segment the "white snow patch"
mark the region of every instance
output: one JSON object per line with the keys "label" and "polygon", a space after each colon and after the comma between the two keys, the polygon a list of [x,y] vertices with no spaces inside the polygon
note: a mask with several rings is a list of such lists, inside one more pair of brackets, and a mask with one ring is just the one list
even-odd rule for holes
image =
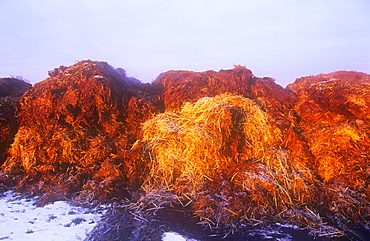
{"label": "white snow patch", "polygon": [[102,217],[104,211],[98,211],[95,209],[90,209],[74,206],[62,201],[58,201],[43,207],[35,207],[35,198],[23,198],[12,191],[8,191],[0,195],[0,240],[52,240],[56,241],[77,240],[84,240],[88,234]]}
{"label": "white snow patch", "polygon": [[300,226],[290,224],[286,224],[276,223],[277,226],[288,228],[296,230],[302,230],[302,228],[298,227]]}
{"label": "white snow patch", "polygon": [[190,239],[179,234],[175,232],[167,232],[163,233],[162,237],[162,241],[198,241],[194,239]]}

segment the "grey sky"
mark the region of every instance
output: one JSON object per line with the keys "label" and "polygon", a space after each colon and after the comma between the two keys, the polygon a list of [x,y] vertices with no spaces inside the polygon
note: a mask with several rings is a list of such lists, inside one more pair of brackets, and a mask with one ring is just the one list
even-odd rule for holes
{"label": "grey sky", "polygon": [[276,78],[276,82],[284,86],[299,77],[341,70],[354,70],[370,73],[370,1],[366,0],[226,0],[136,0],[132,1],[120,0],[0,0],[0,76],[19,75],[35,83],[47,78],[47,71],[62,65],[70,65],[80,60],[87,59],[106,61],[115,67],[125,68],[127,74],[146,82],[153,81],[160,73],[173,69],[184,69],[196,71],[227,69],[236,64],[247,66],[258,77],[268,76]]}

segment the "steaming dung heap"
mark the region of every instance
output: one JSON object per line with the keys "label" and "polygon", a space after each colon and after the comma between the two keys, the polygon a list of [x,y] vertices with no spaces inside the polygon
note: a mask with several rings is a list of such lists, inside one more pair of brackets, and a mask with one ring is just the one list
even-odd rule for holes
{"label": "steaming dung heap", "polygon": [[[139,196],[146,191],[139,201],[132,199],[140,210],[144,207],[159,208],[180,205],[190,208],[203,223],[211,226],[226,225],[234,229],[246,224],[269,220],[301,225],[309,228],[315,235],[332,237],[341,236],[348,225],[362,224],[370,230],[369,146],[370,78],[367,74],[343,71],[298,79],[285,89],[278,85],[270,78],[257,78],[246,68],[238,66],[230,70],[208,71],[200,73],[187,71],[169,71],[161,75],[151,84],[144,84],[132,78],[127,78],[123,69],[115,69],[106,63],[87,60],[68,67],[61,67],[49,73],[50,77],[26,92],[19,102],[19,128],[2,169],[5,175],[0,174],[0,185],[8,177],[17,183],[17,188],[40,195],[39,203],[70,198],[84,202],[98,201],[127,197],[132,190]],[[0,111],[9,108],[14,119],[14,101],[11,105],[1,105]],[[338,229],[328,225],[328,221],[337,224]]]}
{"label": "steaming dung heap", "polygon": [[[24,189],[36,194],[44,195],[39,199],[39,203],[44,203],[50,200],[67,198],[73,195],[80,196],[80,200],[86,202],[108,198],[111,193],[125,195],[124,188],[137,181],[136,164],[129,157],[136,154],[128,151],[135,140],[138,133],[138,124],[148,118],[156,109],[152,103],[141,99],[144,94],[134,94],[130,91],[130,87],[142,88],[142,86],[126,77],[123,70],[113,68],[105,62],[96,62],[87,60],[68,67],[61,67],[49,73],[50,77],[37,84],[24,95],[20,102],[19,118],[20,126],[11,149],[9,157],[3,167],[6,173],[14,175],[26,173],[18,183],[18,188]],[[126,120],[136,120],[130,121],[130,125],[126,125]]]}

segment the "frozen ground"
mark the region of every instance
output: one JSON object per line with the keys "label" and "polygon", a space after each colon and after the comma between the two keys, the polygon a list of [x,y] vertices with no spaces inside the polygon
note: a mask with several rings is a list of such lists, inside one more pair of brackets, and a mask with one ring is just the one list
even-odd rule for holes
{"label": "frozen ground", "polygon": [[[124,213],[117,213],[115,217],[109,210],[113,209],[109,206],[100,206],[94,209],[89,209],[71,205],[68,202],[58,201],[43,207],[39,207],[35,206],[35,198],[26,198],[12,191],[8,191],[4,193],[0,193],[0,241],[5,240],[35,240],[39,241],[48,240],[54,241],[83,240],[111,240],[108,232],[115,232],[122,228],[122,235],[119,237],[129,237],[125,234],[132,234],[134,230],[139,231],[143,234],[155,230],[159,232],[155,240],[162,239],[162,241],[183,241],[220,240],[220,236],[209,235],[199,230],[200,226],[188,222],[189,218],[185,216],[183,217],[169,213],[163,213],[171,219],[159,221],[157,215],[155,221],[151,222],[146,219],[135,219],[136,216],[124,216]],[[257,227],[250,227],[243,232],[233,235],[231,234],[223,240],[267,240],[290,241],[296,240],[303,241],[321,241],[328,240],[309,236],[307,230],[302,230],[295,226],[276,223]],[[335,240],[369,240],[367,234],[369,233],[354,233],[353,238],[343,237]],[[102,227],[93,235],[93,228]],[[107,222],[107,218],[111,218],[113,222]],[[193,239],[186,237],[182,235],[193,237]],[[104,230],[104,224],[108,225]],[[112,226],[116,228],[111,229]]]}
{"label": "frozen ground", "polygon": [[[105,208],[101,207],[94,209],[89,209],[70,205],[68,202],[58,201],[52,204],[47,205],[43,207],[38,207],[34,205],[36,199],[32,198],[25,198],[12,191],[8,191],[0,195],[0,240],[36,240],[41,241],[45,240],[58,241],[69,241],[84,240],[89,232],[97,225],[105,212]],[[196,241],[196,240],[186,238],[174,232],[167,232],[162,235],[162,241]]]}

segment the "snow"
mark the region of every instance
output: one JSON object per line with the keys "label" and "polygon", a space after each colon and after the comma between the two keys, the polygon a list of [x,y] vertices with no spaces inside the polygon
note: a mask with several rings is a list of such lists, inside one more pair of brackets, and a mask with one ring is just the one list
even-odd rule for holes
{"label": "snow", "polygon": [[86,236],[100,220],[104,212],[96,209],[88,209],[71,205],[66,202],[58,201],[43,207],[38,207],[34,205],[36,199],[32,198],[23,198],[12,191],[4,192],[0,197],[0,240],[52,240],[56,241],[61,240],[83,240]]}
{"label": "snow", "polygon": [[[42,207],[35,206],[35,198],[25,198],[13,191],[8,191],[0,195],[0,240],[36,240],[40,241],[45,240],[61,241],[84,240],[89,232],[98,224],[108,207],[99,207],[95,209],[91,209],[74,206],[64,201],[58,201]],[[198,241],[180,235],[174,232],[167,232],[162,235],[162,241]]]}
{"label": "snow", "polygon": [[[39,241],[46,240],[61,241],[84,240],[87,236],[100,221],[108,208],[109,207],[103,206],[92,209],[74,206],[64,201],[58,201],[43,207],[39,207],[35,206],[35,198],[25,198],[13,191],[8,191],[0,195],[0,241],[17,240],[35,240]],[[277,227],[296,229],[300,229],[296,226],[276,223],[276,227],[267,227],[260,229],[250,230],[250,235],[258,237],[267,240],[292,241],[292,236]],[[162,241],[196,241],[198,240],[189,238],[172,231],[162,233]]]}
{"label": "snow", "polygon": [[165,232],[162,236],[162,241],[198,241],[194,239],[190,239],[183,236],[177,233],[173,232]]}
{"label": "snow", "polygon": [[[26,198],[13,191],[8,191],[4,193],[0,193],[0,241],[17,240],[38,240],[36,241],[50,240],[55,241],[84,240],[87,236],[102,219],[109,207],[105,206],[100,206],[94,209],[75,206],[63,201],[58,201],[43,207],[39,207],[35,206],[35,198]],[[252,237],[261,237],[261,240],[291,241],[294,237],[283,229],[301,230],[298,226],[286,224],[277,223],[274,225],[269,225],[262,228],[251,229],[248,234]],[[162,234],[162,241],[197,241],[196,239],[192,239],[175,232],[171,231]]]}

